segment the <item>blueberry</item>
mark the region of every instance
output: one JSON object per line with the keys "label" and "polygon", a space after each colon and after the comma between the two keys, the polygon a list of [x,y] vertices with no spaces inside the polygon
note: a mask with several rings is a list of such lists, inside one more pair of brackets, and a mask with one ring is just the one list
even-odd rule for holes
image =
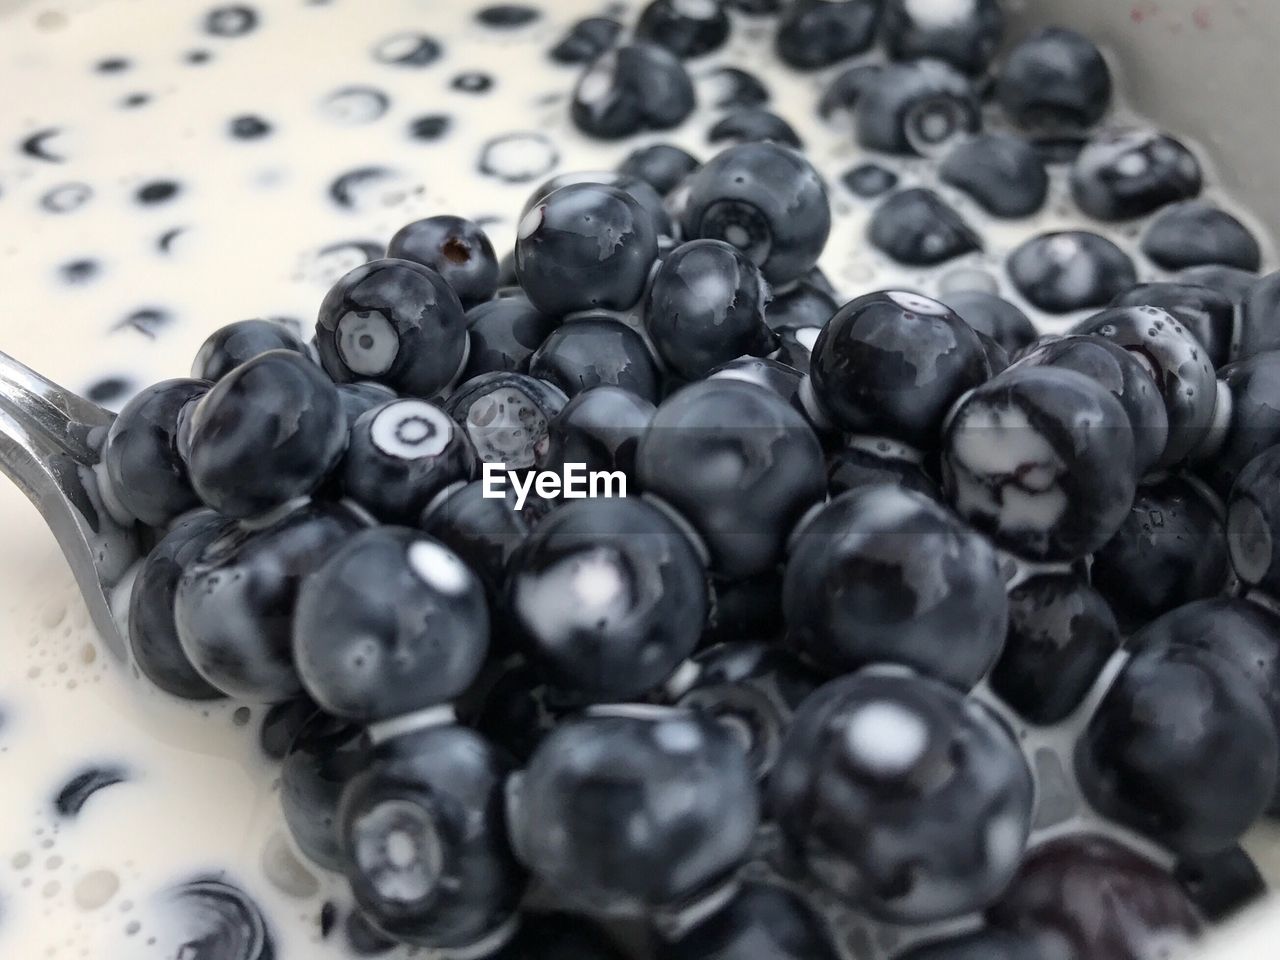
{"label": "blueberry", "polygon": [[824,920],[800,897],[783,887],[760,883],[749,883],[726,905],[671,942],[662,944],[657,951],[658,960],[758,960],[836,960],[840,955]]}
{"label": "blueberry", "polygon": [[[1235,320],[1235,308],[1230,298],[1217,290],[1188,283],[1158,282],[1137,285],[1114,299],[1111,303],[1112,307],[1151,306],[1164,310],[1194,335],[1204,348],[1214,368],[1221,367],[1229,361]],[[1243,340],[1248,341],[1248,323],[1246,319]]]}
{"label": "blueberry", "polygon": [[1113,608],[1122,626],[1128,633],[1185,602],[1219,594],[1227,583],[1229,569],[1226,532],[1219,506],[1201,488],[1200,484],[1174,475],[1160,481],[1140,486],[1127,519],[1113,538],[1095,553],[1090,576]]}
{"label": "blueberry", "polygon": [[657,232],[645,209],[628,193],[614,187],[596,184],[574,184],[555,190],[521,219],[516,248],[517,274],[526,295],[538,310],[554,316],[595,308],[626,310],[640,299],[657,254]]}
{"label": "blueberry", "polygon": [[445,411],[465,429],[482,463],[505,463],[508,469],[521,469],[533,466],[539,452],[546,444],[548,422],[565,406],[567,398],[556,386],[534,377],[515,373],[493,372],[465,381],[445,404]]}
{"label": "blueberry", "polygon": [[565,914],[529,914],[522,915],[520,927],[513,940],[488,960],[628,960],[609,937],[580,916]]}
{"label": "blueberry", "polygon": [[966,527],[938,503],[921,494],[888,486],[868,486],[836,497],[800,528],[793,542],[785,576],[783,600],[790,642],[833,676],[879,662],[900,663],[967,691],[994,663],[1006,636],[1007,612],[1004,583],[995,552],[985,539]]}
{"label": "blueberry", "polygon": [[1155,307],[1109,308],[1078,325],[1075,332],[1095,335],[1107,339],[1128,350],[1145,362],[1163,397],[1168,418],[1169,438],[1158,465],[1167,467],[1183,460],[1202,442],[1213,423],[1217,399],[1217,386],[1213,367],[1208,356],[1194,335],[1169,314]]}
{"label": "blueberry", "polygon": [[1202,186],[1201,168],[1194,155],[1178,140],[1157,130],[1123,128],[1100,132],[1084,148],[1071,171],[1071,193],[1082,211],[1098,220],[1117,221],[1141,217],[1173,202],[1193,198],[1199,194]]}
{"label": "blueberry", "polygon": [[668,143],[657,143],[635,150],[627,156],[617,169],[620,174],[646,182],[662,196],[666,196],[700,165],[700,161],[683,148]]}
{"label": "blueberry", "polygon": [[1057,130],[1078,130],[1091,127],[1103,117],[1109,107],[1112,93],[1112,78],[1107,62],[1093,42],[1073,30],[1052,26],[1041,29],[1022,40],[1010,52],[999,72],[995,90],[997,100],[1009,118],[1021,127]]}
{"label": "blueberry", "polygon": [[343,789],[348,781],[367,766],[369,761],[369,745],[362,728],[314,709],[311,716],[291,744],[280,770],[280,803],[286,824],[299,848],[310,861],[328,870],[341,871],[343,863],[337,820],[337,812]]}
{"label": "blueberry", "polygon": [[217,330],[204,341],[194,360],[191,374],[193,378],[215,382],[243,363],[263,353],[277,349],[291,350],[305,356],[309,356],[307,346],[283,324],[269,320],[249,319],[227,325]]}
{"label": "blueberry", "polygon": [[405,395],[431,397],[445,389],[456,377],[466,357],[467,342],[464,311],[456,294],[441,275],[429,267],[405,260],[381,259],[359,266],[340,279],[322,300],[317,326],[317,340],[322,364],[334,381],[375,380]]}
{"label": "blueberry", "polygon": [[511,778],[508,788],[508,821],[517,855],[562,901],[593,913],[641,913],[687,900],[722,880],[742,862],[751,846],[759,816],[759,803],[749,763],[732,735],[714,721],[692,712],[660,707],[625,706],[598,709],[560,724],[541,745],[525,769]]}
{"label": "blueberry", "polygon": [[1114,614],[1100,593],[1073,573],[1049,573],[1032,576],[1009,591],[1009,628],[1003,651],[989,678],[992,690],[1022,718],[1037,725],[1050,725],[1063,721],[1080,706],[1098,678],[1104,666],[1120,646],[1120,635]]}
{"label": "blueberry", "polygon": [[1029,769],[1010,733],[989,710],[941,683],[888,667],[867,670],[827,683],[802,705],[788,733],[769,785],[769,807],[794,854],[820,884],[879,919],[894,923],[919,923],[956,917],[984,907],[1000,894],[1019,866],[1030,825],[1033,791]]}
{"label": "blueberry", "polygon": [[[1132,960],[1149,955],[1154,943],[1164,944],[1168,950],[1197,936],[1202,923],[1190,901],[1166,871],[1117,841],[1088,834],[1057,838],[1041,844],[1029,855],[1003,899],[987,913],[990,921],[998,927],[1030,934],[1052,934],[1066,941],[1066,955],[1094,960]],[[1042,960],[1062,960],[1063,951],[1058,950]]]}
{"label": "blueberry", "polygon": [[635,27],[635,36],[639,39],[663,46],[682,60],[703,56],[722,48],[730,36],[730,20],[718,0],[651,0],[641,12]]}
{"label": "blueberry", "polygon": [[1240,472],[1231,490],[1227,526],[1231,561],[1237,575],[1248,586],[1258,588],[1274,597],[1280,594],[1280,558],[1275,552],[1276,541],[1280,534],[1280,496],[1275,488],[1280,464],[1280,447],[1272,446],[1252,459]]}
{"label": "blueberry", "polygon": [[1049,184],[1048,174],[1037,152],[1027,140],[1012,134],[981,134],[958,144],[947,155],[938,170],[943,181],[964,191],[985,210],[995,216],[1009,218],[1028,217],[1041,209],[1047,196]]}
{"label": "blueberry", "polygon": [[1142,251],[1158,266],[1171,271],[1206,264],[1218,264],[1256,272],[1261,265],[1261,254],[1258,242],[1250,230],[1233,215],[1200,201],[1186,201],[1168,207],[1158,215],[1148,228],[1142,242]]}
{"label": "blueberry", "polygon": [[852,113],[863,95],[871,84],[877,79],[885,68],[880,64],[859,64],[848,68],[835,76],[825,89],[819,101],[818,112],[822,118],[830,120],[839,112]]}
{"label": "blueberry", "polygon": [[531,357],[528,373],[556,385],[571,398],[586,390],[600,386],[620,387],[653,402],[660,394],[660,372],[643,337],[624,322],[607,316],[578,318],[554,330]]}
{"label": "blueberry", "polygon": [[1229,396],[1220,399],[1219,406],[1227,408],[1224,435],[1204,453],[1199,471],[1222,498],[1228,495],[1236,477],[1246,464],[1268,447],[1280,442],[1280,351],[1266,351],[1224,366],[1219,372],[1219,379]]}
{"label": "blueberry", "polygon": [[313,362],[292,351],[276,350],[260,355],[236,368],[204,395],[191,414],[186,458],[192,485],[203,501],[228,516],[247,517],[260,514],[314,491],[339,461],[347,443],[346,418],[336,388]]}
{"label": "blueberry", "polygon": [[978,132],[982,121],[978,99],[969,79],[946,64],[934,59],[887,65],[882,72],[868,80],[857,103],[856,118],[856,141],[866,149],[898,154],[934,154],[959,136]]}
{"label": "blueberry", "polygon": [[362,414],[397,398],[395,392],[381,384],[369,381],[367,382],[356,382],[338,385],[339,400],[349,429]]}
{"label": "blueberry", "polygon": [[484,496],[484,482],[477,481],[464,485],[451,487],[446,495],[437,496],[423,513],[420,523],[422,529],[452,550],[481,581],[489,602],[492,648],[507,640],[505,634],[509,627],[504,595],[507,566],[513,554],[528,534],[529,525],[523,514],[514,508],[514,494],[499,498]]}
{"label": "blueberry", "polygon": [[899,61],[932,58],[944,61],[967,74],[979,74],[985,70],[1001,45],[1005,24],[1005,17],[999,0],[966,0],[962,3],[944,4],[942,9],[936,4],[921,4],[916,0],[884,0],[882,35],[888,54]]}
{"label": "blueberry", "polygon": [[765,308],[771,293],[757,266],[743,253],[725,241],[705,239],[687,242],[668,254],[657,270],[647,296],[644,313],[644,325],[661,359],[676,375],[689,380],[700,378],[717,366],[744,354],[763,356],[776,348],[776,338],[765,322]]}
{"label": "blueberry", "polygon": [[868,199],[872,199],[892,190],[898,185],[899,178],[896,173],[874,162],[866,162],[853,167],[841,177],[841,182],[855,195]]}
{"label": "blueberry", "polygon": [[1012,251],[1007,260],[1009,277],[1020,294],[1035,307],[1047,313],[1060,314],[1090,308],[1100,308],[1138,283],[1136,271],[1131,258],[1109,239],[1089,231],[1062,231],[1041,234],[1031,238]]}
{"label": "blueberry", "polygon": [[465,382],[484,373],[512,371],[526,373],[532,355],[556,327],[558,320],[539,311],[522,292],[511,296],[504,296],[473,307],[465,314],[470,343],[468,359],[461,380]]}
{"label": "blueberry", "polygon": [[937,485],[923,468],[918,451],[885,438],[850,437],[846,447],[828,455],[828,487],[833,497],[847,491],[887,484],[920,494],[940,502],[942,497]]}
{"label": "blueberry", "polygon": [[873,45],[880,17],[880,3],[875,0],[794,0],[783,12],[775,37],[775,50],[780,59],[789,66],[801,70],[814,70],[829,66],[854,55],[865,52]]}
{"label": "blueberry", "polygon": [[[1261,278],[1254,283],[1243,298],[1240,309],[1239,358],[1246,358],[1262,352],[1280,349],[1280,271]],[[1226,361],[1218,361],[1219,366]]]}
{"label": "blueberry", "polygon": [[782,328],[823,327],[840,308],[834,297],[806,279],[801,279],[781,293],[773,290],[773,298],[765,306],[765,321],[771,329],[780,332]]}
{"label": "blueberry", "polygon": [[580,392],[548,423],[548,443],[545,451],[539,458],[539,465],[544,469],[562,468],[565,463],[582,463],[588,471],[619,470],[631,477],[635,472],[635,460],[640,438],[648,427],[656,411],[654,404],[647,398],[616,386],[599,386]]}
{"label": "blueberry", "polygon": [[788,122],[776,114],[764,108],[735,108],[712,126],[708,134],[708,142],[712,144],[770,141],[786,145],[799,150],[803,149],[803,144],[799,136]]}
{"label": "blueberry", "polygon": [[663,681],[695,648],[707,618],[708,594],[701,562],[681,530],[661,510],[638,498],[598,498],[564,502],[543,519],[520,547],[509,568],[509,603],[524,633],[528,652],[559,686],[587,701],[625,698],[644,693]]}
{"label": "blueberry", "polygon": [[1174,875],[1198,910],[1211,922],[1225,921],[1265,897],[1268,887],[1252,858],[1238,845],[1213,854],[1181,859],[1176,866]]}
{"label": "blueberry", "polygon": [[1208,264],[1199,266],[1189,267],[1179,271],[1172,279],[1180,283],[1204,286],[1214,290],[1226,296],[1235,304],[1241,304],[1258,279],[1257,273],[1219,264]]}
{"label": "blueberry", "polygon": [[1011,369],[966,395],[958,404],[945,429],[942,458],[944,487],[957,512],[1008,550],[1032,560],[1071,560],[1084,556],[1109,541],[1127,517],[1136,487],[1133,432],[1126,410],[1107,388],[1075,370],[1035,366]]}
{"label": "blueberry", "polygon": [[982,239],[956,211],[931,190],[924,188],[910,188],[895,193],[882,203],[872,216],[868,229],[870,243],[899,263],[911,266],[933,266],[982,249]]}
{"label": "blueberry", "polygon": [[[224,870],[215,875],[198,877],[175,886],[164,893],[166,915],[152,927],[151,945],[158,955],[204,960],[227,958],[234,960],[270,960],[277,955],[270,928],[261,908],[247,893],[227,878]],[[243,10],[247,8],[221,8],[228,10]],[[158,946],[156,933],[160,933]]]}
{"label": "blueberry", "polygon": [[463,950],[484,941],[489,951],[501,945],[525,888],[525,876],[511,854],[503,823],[503,784],[512,762],[473,731],[453,725],[432,727],[393,738],[378,746],[368,767],[346,784],[340,804],[339,819],[346,875],[357,903],[377,928],[402,942],[434,949]]}
{"label": "blueberry", "polygon": [[223,530],[227,522],[211,510],[200,510],[179,518],[167,534],[152,550],[143,563],[134,582],[129,607],[129,638],[134,665],[153,683],[168,693],[189,700],[211,700],[223,695],[197,672],[181,648],[174,617],[174,601],[178,583],[185,570]]}
{"label": "blueberry", "polygon": [[252,702],[280,702],[302,691],[292,658],[291,639],[297,594],[303,579],[321,565],[360,525],[355,515],[343,507],[315,504],[295,509],[263,527],[233,526],[214,539],[185,570],[179,582],[175,600],[175,619],[182,648],[196,670],[217,689],[230,696]]}
{"label": "blueberry", "polygon": [[757,778],[765,778],[777,760],[783,737],[797,708],[821,683],[821,677],[788,651],[770,643],[734,641],[715,645],[700,651],[664,691],[680,707],[695,710],[718,721],[741,740]]}
{"label": "blueberry", "polygon": [[388,257],[419,263],[434,269],[449,283],[464,306],[469,307],[490,299],[497,290],[499,266],[492,244],[485,232],[473,222],[459,217],[447,216],[434,216],[407,224],[394,234],[388,246]]}
{"label": "blueberry", "polygon": [[836,313],[817,338],[811,362],[812,392],[823,412],[845,432],[889,437],[926,449],[934,447],[945,415],[959,395],[987,380],[990,371],[982,346],[973,330],[949,308],[929,298],[899,291],[871,293],[849,302]]}
{"label": "blueberry", "polygon": [[932,940],[895,956],[894,960],[1066,960],[1070,956],[1061,940],[1036,932],[1014,932],[995,929],[985,929],[941,940]]}
{"label": "blueberry", "polygon": [[[1243,674],[1266,703],[1274,726],[1280,736],[1280,618],[1258,604],[1235,597],[1219,597],[1191,602],[1159,617],[1132,637],[1128,646],[1135,651],[1156,650],[1169,646],[1188,646],[1208,653],[1228,662]],[[1280,790],[1272,804],[1271,811],[1280,810]]]}
{"label": "blueberry", "polygon": [[1011,354],[1024,348],[1036,338],[1035,328],[1022,310],[1008,301],[996,295],[978,290],[964,290],[944,294],[947,305],[975,331],[987,335]]}
{"label": "blueberry", "polygon": [[209,393],[210,385],[205,380],[175,379],[154,384],[135,395],[114,420],[106,436],[102,459],[113,494],[127,512],[149,526],[162,527],[181,514],[201,505],[180,451],[178,438],[181,426],[201,399]]}
{"label": "blueberry", "polygon": [[429,536],[408,529],[383,527],[364,531],[350,539],[307,577],[299,592],[293,631],[293,656],[303,684],[314,701],[332,715],[362,723],[378,722],[447,702],[464,691],[477,676],[488,648],[488,613],[481,583],[453,552]]}
{"label": "blueberry", "polygon": [[688,202],[681,217],[685,238],[725,240],[739,249],[761,269],[768,283],[781,286],[799,278],[816,264],[831,231],[831,211],[821,176],[802,155],[784,146],[767,142],[742,144],[720,152],[690,177]]}
{"label": "blueberry", "polygon": [[825,486],[821,446],[807,421],[785,400],[759,385],[718,378],[685,386],[662,403],[639,445],[637,466],[642,488],[671,504],[697,531],[710,551],[712,571],[728,580],[743,578],[769,570],[782,560],[785,540],[804,512],[821,499]]}
{"label": "blueberry", "polygon": [[396,399],[364,413],[351,428],[347,453],[338,472],[342,492],[381,521],[388,523],[413,524],[433,497],[448,485],[473,479],[478,471],[478,457],[464,430],[437,406],[420,399]]}
{"label": "blueberry", "polygon": [[1276,784],[1278,747],[1275,727],[1266,705],[1243,673],[1219,655],[1184,644],[1142,648],[1127,664],[1103,700],[1077,745],[1074,764],[1083,791],[1098,812],[1146,835],[1184,856],[1214,853],[1235,842],[1267,808]]}
{"label": "blueberry", "polygon": [[619,139],[647,130],[666,130],[679,126],[692,112],[695,105],[695,93],[692,80],[679,59],[665,48],[652,43],[635,43],[607,51],[588,66],[574,90],[571,111],[573,121],[579,130],[591,137],[607,140]]}
{"label": "blueberry", "polygon": [[699,80],[713,88],[713,93],[707,105],[720,110],[732,110],[742,108],[762,107],[770,101],[770,91],[757,76],[740,68],[732,66],[719,66],[708,71],[700,76]]}
{"label": "blueberry", "polygon": [[604,17],[588,17],[575,22],[561,39],[551,49],[548,56],[556,62],[563,64],[583,64],[592,62],[612,46],[623,31],[623,25],[615,19]]}
{"label": "blueberry", "polygon": [[1167,447],[1169,438],[1169,419],[1161,393],[1151,374],[1151,364],[1140,352],[1132,352],[1114,341],[1097,336],[1073,335],[1053,338],[1027,348],[1019,357],[1017,367],[1047,366],[1073,370],[1090,378],[1107,389],[1124,407],[1133,431],[1136,469],[1139,477],[1144,476],[1158,464]]}

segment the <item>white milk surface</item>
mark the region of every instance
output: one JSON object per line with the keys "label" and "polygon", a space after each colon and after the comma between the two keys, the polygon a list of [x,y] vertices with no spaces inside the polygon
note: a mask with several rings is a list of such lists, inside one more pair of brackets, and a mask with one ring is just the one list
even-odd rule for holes
{"label": "white milk surface", "polygon": [[[730,48],[692,64],[703,108],[676,133],[602,145],[577,134],[567,119],[567,97],[580,69],[552,64],[545,55],[574,19],[607,10],[599,0],[541,0],[541,18],[516,29],[494,29],[473,19],[481,0],[255,0],[256,26],[238,37],[209,34],[210,0],[0,0],[0,348],[73,389],[98,389],[114,408],[148,381],[186,374],[200,341],[221,324],[251,316],[292,318],[307,328],[329,283],[367,258],[409,219],[441,212],[484,219],[500,252],[509,249],[526,195],[553,171],[608,168],[641,143],[672,139],[706,158],[716,86],[703,75],[730,61],[761,76],[829,182],[837,221],[823,266],[845,297],[892,286],[933,293],[944,275],[955,268],[988,269],[1011,296],[999,266],[1008,250],[1035,232],[1078,223],[1064,207],[1061,178],[1045,211],[1029,220],[996,224],[949,188],[940,190],[983,233],[988,249],[926,274],[889,265],[862,239],[870,204],[846,191],[838,177],[860,160],[847,123],[826,125],[816,116],[816,99],[830,73],[800,78],[778,65],[769,48],[770,21],[737,18]],[[162,904],[165,890],[196,875],[221,875],[247,890],[267,914],[278,960],[348,957],[340,923],[322,940],[320,915],[329,900],[340,920],[349,904],[341,883],[295,861],[279,814],[276,774],[256,745],[263,709],[181,704],[139,682],[97,641],[61,556],[39,517],[11,484],[0,485],[0,957],[172,960],[175,942]],[[128,779],[93,795],[75,819],[58,818],[52,799],[65,782],[91,766],[119,767]],[[890,161],[907,186],[931,181],[926,163]],[[494,80],[484,94],[453,88],[455,77],[478,70]],[[432,141],[410,133],[436,125],[447,116],[448,130]],[[212,18],[225,34],[242,20],[226,10]],[[427,61],[419,33],[440,42],[440,56]],[[1138,258],[1144,280],[1157,274]],[[942,13],[951,4],[916,4]]]}

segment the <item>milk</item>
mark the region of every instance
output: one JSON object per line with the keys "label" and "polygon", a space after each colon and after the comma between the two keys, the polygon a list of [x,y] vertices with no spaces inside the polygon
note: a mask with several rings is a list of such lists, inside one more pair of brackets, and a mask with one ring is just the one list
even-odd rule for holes
{"label": "milk", "polygon": [[[665,139],[710,157],[704,134],[718,116],[703,111],[677,131],[613,143],[591,142],[567,120],[567,98],[580,69],[553,65],[545,54],[575,18],[602,12],[595,0],[544,0],[541,20],[509,32],[481,26],[471,16],[481,3],[422,0],[275,0],[256,3],[259,25],[244,36],[209,36],[202,27],[211,2],[137,0],[6,3],[0,2],[0,86],[7,94],[0,126],[0,348],[66,385],[82,391],[106,377],[126,377],[133,386],[186,373],[202,339],[220,324],[250,316],[289,317],[308,327],[329,284],[416,217],[446,212],[483,220],[500,253],[511,248],[526,195],[554,171],[610,168],[638,146]],[[277,773],[255,741],[264,710],[231,703],[188,705],[159,694],[113,659],[95,636],[52,536],[12,485],[0,482],[0,626],[5,654],[0,686],[0,956],[20,958],[170,958],[179,934],[164,895],[175,883],[221,871],[263,907],[280,960],[348,957],[340,924],[321,940],[321,911],[343,918],[350,906],[343,882],[301,861],[279,813]],[[958,192],[940,185],[924,160],[884,160],[909,185],[933,186],[981,232],[987,249],[931,272],[890,264],[863,240],[872,203],[853,197],[837,180],[861,159],[847,121],[826,125],[816,117],[816,100],[834,71],[804,77],[782,67],[771,52],[771,21],[737,17],[728,49],[690,64],[695,79],[726,63],[739,63],[766,81],[775,110],[795,126],[830,186],[836,225],[822,265],[844,298],[887,287],[933,294],[958,270],[985,269],[1015,301],[1002,270],[1005,253],[1036,232],[1085,225],[1069,208],[1061,169],[1054,172],[1052,199],[1035,218],[996,222]],[[56,817],[52,797],[67,780],[94,764],[119,766],[129,779],[92,795],[73,821]],[[1028,752],[1044,770],[1069,748],[1069,736],[1028,733]],[[497,79],[484,96],[451,89],[453,76],[478,69]],[[134,196],[156,181],[178,184],[172,199],[143,205]],[[1137,254],[1135,227],[1114,238],[1138,260],[1144,281],[1160,275]],[[1091,825],[1077,802],[1063,802],[1044,830],[1066,817]],[[1063,331],[1075,318],[1035,317],[1042,330]],[[957,4],[932,0],[912,5],[941,17]],[[33,146],[43,160],[10,147],[44,131]]]}

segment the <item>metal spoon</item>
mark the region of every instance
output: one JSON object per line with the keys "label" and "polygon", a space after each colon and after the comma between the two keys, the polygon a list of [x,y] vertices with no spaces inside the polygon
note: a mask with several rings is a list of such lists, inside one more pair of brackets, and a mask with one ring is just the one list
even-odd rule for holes
{"label": "metal spoon", "polygon": [[125,657],[126,643],[112,611],[112,594],[141,554],[137,525],[117,522],[104,504],[98,480],[101,448],[115,414],[49,380],[0,351],[0,472],[9,477],[40,511],[70,564],[95,626],[115,654]]}

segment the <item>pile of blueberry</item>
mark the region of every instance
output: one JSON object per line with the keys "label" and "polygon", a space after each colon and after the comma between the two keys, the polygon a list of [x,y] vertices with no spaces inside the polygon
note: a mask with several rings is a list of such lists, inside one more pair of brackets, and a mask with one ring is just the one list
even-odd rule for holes
{"label": "pile of blueberry", "polygon": [[[998,216],[1024,216],[1045,201],[1045,165],[1071,157],[1074,198],[1090,218],[1123,222],[1158,210],[1143,249],[1180,280],[1139,284],[1129,257],[1098,233],[1047,235],[1014,252],[1008,271],[1023,296],[1045,311],[1094,310],[1068,335],[1039,337],[1020,308],[988,292],[869,291],[841,305],[817,266],[833,224],[826,185],[776,117],[739,115],[725,139],[739,140],[704,163],[666,143],[639,149],[615,172],[560,176],[531,195],[505,262],[475,223],[442,215],[409,224],[325,296],[311,343],[266,320],[230,324],[202,346],[190,377],[152,385],[124,408],[103,443],[103,499],[154,543],[134,586],[128,628],[136,669],[174,696],[270,703],[262,743],[283,761],[283,813],[302,852],[350,881],[352,945],[371,955],[402,941],[454,958],[821,960],[838,956],[828,906],[895,930],[909,960],[1136,960],[1242,907],[1263,886],[1239,839],[1261,816],[1280,813],[1280,353],[1280,274],[1257,280],[1258,246],[1239,223],[1196,202],[1201,172],[1190,151],[1163,133],[1094,131],[1111,95],[1107,64],[1088,39],[1058,28],[1032,35],[992,67],[1004,23],[995,0],[792,0],[778,22],[778,54],[798,70],[833,66],[883,40],[889,65],[856,65],[836,78],[822,109],[853,110],[866,149],[938,156],[942,176]],[[589,62],[572,106],[579,126],[602,138],[673,126],[693,107],[685,61],[723,45],[734,14],[768,15],[769,0],[654,0],[626,45],[588,20],[556,49]],[[871,220],[871,243],[911,263],[940,263],[980,241],[934,193],[915,188],[892,195]],[[1035,833],[1037,788],[1019,734],[1050,727],[1074,732],[1073,777],[1105,830]],[[629,496],[570,500],[489,496],[482,463],[522,473],[580,465],[625,476]],[[989,100],[1022,132],[979,134]]]}

